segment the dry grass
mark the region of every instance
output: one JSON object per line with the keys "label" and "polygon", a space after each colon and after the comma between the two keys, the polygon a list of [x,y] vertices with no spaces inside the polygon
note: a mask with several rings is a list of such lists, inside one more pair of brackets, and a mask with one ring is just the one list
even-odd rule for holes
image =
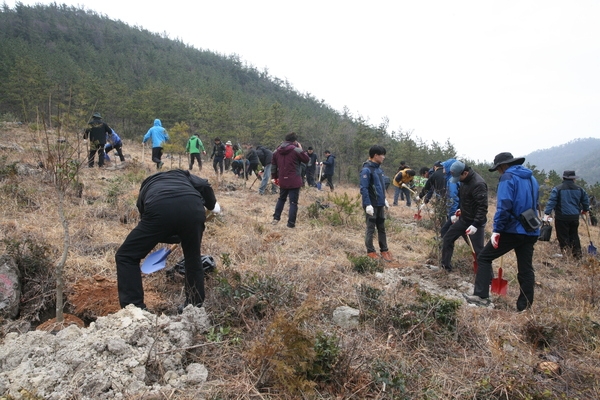
{"label": "dry grass", "polygon": [[[202,394],[208,398],[364,398],[485,399],[600,398],[600,316],[598,310],[600,276],[597,259],[587,258],[581,262],[553,256],[559,252],[556,240],[537,243],[534,257],[537,284],[535,303],[531,311],[519,314],[514,311],[518,288],[514,255],[505,256],[504,267],[510,288],[507,298],[495,299],[496,309],[471,308],[463,304],[452,312],[452,301],[472,283],[472,257],[466,244],[457,242],[455,257],[456,271],[449,275],[428,269],[423,264],[436,263],[437,247],[427,213],[418,225],[414,221],[415,208],[391,207],[388,219],[388,242],[397,262],[387,266],[383,274],[358,274],[346,255],[364,256],[364,224],[360,216],[344,226],[332,226],[325,215],[332,209],[323,210],[319,219],[309,217],[309,208],[317,200],[331,204],[326,192],[302,190],[297,228],[270,224],[276,199],[274,195],[258,196],[256,189],[229,174],[217,183],[207,162],[202,174],[212,181],[224,214],[207,224],[201,251],[216,258],[219,270],[208,277],[206,306],[215,328],[197,339],[204,344],[186,353],[190,361],[205,362],[211,374]],[[128,166],[123,169],[82,169],[83,196],[68,197],[71,246],[66,268],[70,311],[89,321],[94,315],[88,310],[77,309],[74,299],[82,285],[115,285],[114,252],[138,220],[135,202],[140,181],[154,171],[148,159],[142,166],[139,144],[125,143]],[[62,250],[63,232],[57,213],[54,190],[38,174],[5,176],[0,185],[0,244],[4,253],[9,242],[29,242],[49,248],[46,265],[50,271]],[[173,313],[182,299],[181,278],[169,279],[162,271],[144,278],[150,306],[157,312]],[[27,130],[3,127],[0,131],[0,168],[15,162],[35,166],[38,162],[30,150],[32,136]],[[299,344],[313,344],[320,333],[335,339],[340,353],[329,361],[328,379],[308,379],[315,353]],[[334,309],[345,304],[362,310],[360,327],[346,331],[331,323]],[[53,304],[46,286],[27,315],[32,319]],[[533,372],[537,363],[548,360],[559,363],[561,374]],[[357,187],[338,185],[336,192],[357,196]],[[175,393],[171,398],[196,398],[199,394]],[[168,263],[175,263],[182,255],[178,249]],[[600,240],[597,227],[591,227],[594,241]],[[26,150],[21,152],[7,145],[15,142]],[[435,291],[427,297],[422,290],[433,287]],[[582,243],[588,244],[587,234],[583,232]],[[115,296],[109,287],[103,292]]]}

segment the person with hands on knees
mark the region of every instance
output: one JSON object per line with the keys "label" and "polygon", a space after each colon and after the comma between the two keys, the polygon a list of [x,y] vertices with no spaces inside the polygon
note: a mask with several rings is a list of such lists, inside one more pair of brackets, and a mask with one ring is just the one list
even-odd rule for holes
{"label": "person with hands on knees", "polygon": [[568,170],[563,172],[563,182],[552,189],[548,202],[544,211],[543,221],[549,222],[551,213],[554,209],[555,215],[555,219],[556,235],[562,252],[569,251],[575,259],[581,259],[582,253],[580,239],[578,234],[579,220],[580,214],[583,214],[585,219],[590,207],[589,196],[583,188],[575,184],[575,180],[578,178],[573,170]]}
{"label": "person with hands on knees", "polygon": [[478,266],[473,295],[463,294],[467,302],[480,306],[488,306],[491,302],[489,295],[490,283],[493,277],[492,261],[514,249],[517,261],[517,277],[520,289],[516,305],[517,311],[523,311],[531,307],[534,299],[534,292],[535,276],[532,262],[534,247],[539,235],[539,229],[527,229],[520,221],[519,215],[530,209],[537,210],[539,186],[531,170],[522,166],[526,158],[514,158],[511,153],[504,152],[496,155],[493,166],[489,171],[499,171],[500,177],[497,192],[497,199],[496,210],[493,221],[493,232],[490,240],[478,255],[477,260]]}
{"label": "person with hands on knees", "polygon": [[137,201],[137,206],[141,217],[139,223],[128,235],[115,254],[119,301],[122,308],[130,304],[146,310],[140,265],[140,261],[159,243],[181,243],[186,264],[185,273],[185,302],[178,308],[178,312],[182,312],[184,307],[191,304],[196,307],[201,307],[205,299],[204,272],[201,261],[201,244],[206,219],[205,208],[219,214],[221,209],[216,199],[212,188],[208,181],[191,174],[187,171],[177,169],[151,175],[142,182]]}
{"label": "person with hands on knees", "polygon": [[460,161],[454,161],[449,169],[451,175],[450,182],[455,184],[460,182],[457,195],[459,208],[450,219],[452,222],[443,236],[441,262],[443,268],[447,271],[452,271],[451,261],[453,254],[455,241],[461,236],[467,243],[467,235],[471,237],[472,242],[475,254],[479,254],[483,248],[484,244],[484,228],[487,221],[488,201],[488,188],[486,183],[482,177],[466,164]]}
{"label": "person with hands on knees", "polygon": [[375,231],[377,229],[378,243],[382,259],[388,262],[394,261],[388,248],[385,227],[385,208],[389,208],[389,204],[385,196],[385,186],[382,169],[380,167],[384,160],[386,153],[386,149],[379,145],[374,145],[369,150],[369,159],[363,165],[360,175],[360,191],[363,205],[366,215],[366,223],[365,244],[367,251],[367,256],[373,259],[379,259],[373,243]]}

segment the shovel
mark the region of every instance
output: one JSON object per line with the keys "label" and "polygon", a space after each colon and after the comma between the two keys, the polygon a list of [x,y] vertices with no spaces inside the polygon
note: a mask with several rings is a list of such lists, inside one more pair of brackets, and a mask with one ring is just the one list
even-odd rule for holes
{"label": "shovel", "polygon": [[582,215],[584,221],[587,229],[588,237],[590,241],[590,243],[588,247],[588,254],[592,255],[596,255],[597,254],[597,250],[595,246],[593,244],[591,238],[591,236],[588,223],[587,220],[587,216]]}
{"label": "shovel", "polygon": [[498,271],[498,277],[492,279],[491,286],[491,292],[499,295],[504,297],[507,293],[507,288],[508,284],[507,280],[502,278],[503,274],[503,267],[502,269],[503,261],[503,257],[501,257],[500,262],[500,267]]}
{"label": "shovel", "polygon": [[478,267],[477,260],[477,256],[476,254],[470,238],[470,235],[466,235],[467,239],[467,241],[472,251],[473,259],[473,270],[474,274],[477,274]]}
{"label": "shovel", "polygon": [[319,178],[317,183],[316,183],[318,191],[319,190],[321,190],[322,186],[321,180],[322,174],[322,168],[323,170],[322,163],[319,167]]}
{"label": "shovel", "polygon": [[421,210],[421,202],[418,202],[417,205],[418,212],[415,214],[414,215],[414,219],[418,221],[422,219]]}
{"label": "shovel", "polygon": [[141,267],[141,271],[146,274],[152,273],[164,268],[166,264],[166,260],[169,254],[177,248],[178,244],[174,244],[168,248],[164,248],[157,251],[147,256]]}

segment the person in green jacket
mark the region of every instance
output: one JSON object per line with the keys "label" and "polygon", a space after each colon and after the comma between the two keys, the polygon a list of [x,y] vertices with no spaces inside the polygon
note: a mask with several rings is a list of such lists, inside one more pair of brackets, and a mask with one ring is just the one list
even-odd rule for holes
{"label": "person in green jacket", "polygon": [[190,154],[189,165],[189,170],[192,170],[195,160],[197,161],[200,172],[202,169],[202,161],[200,156],[200,152],[205,155],[206,155],[205,147],[199,137],[199,133],[194,133],[190,138],[187,143],[186,148],[186,152]]}

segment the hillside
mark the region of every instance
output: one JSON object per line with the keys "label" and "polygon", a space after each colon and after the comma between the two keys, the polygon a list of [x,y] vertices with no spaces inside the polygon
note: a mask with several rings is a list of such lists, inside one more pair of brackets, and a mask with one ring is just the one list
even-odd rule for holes
{"label": "hillside", "polygon": [[576,139],[562,145],[535,151],[526,156],[526,162],[537,167],[538,170],[548,173],[553,170],[562,177],[563,170],[575,170],[577,174],[589,185],[593,185],[600,182],[600,164],[598,161],[598,155],[600,152],[600,139],[594,138],[586,138],[584,139]]}
{"label": "hillside", "polygon": [[[217,259],[217,271],[206,277],[207,299],[198,316],[208,319],[208,327],[190,316],[176,317],[176,306],[182,302],[182,276],[161,271],[143,277],[149,313],[130,310],[117,311],[114,253],[138,220],[135,202],[140,181],[156,171],[136,141],[125,141],[126,164],[80,170],[81,193],[67,192],[70,245],[66,267],[66,311],[86,321],[86,328],[70,328],[57,335],[31,330],[53,315],[54,266],[62,250],[64,235],[58,216],[55,192],[46,172],[38,168],[40,132],[27,126],[0,125],[0,253],[14,256],[24,274],[21,314],[17,321],[1,320],[3,337],[0,342],[0,396],[40,398],[139,398],[386,399],[409,398],[465,399],[600,398],[600,313],[598,309],[600,263],[590,256],[579,262],[560,256],[556,239],[535,245],[536,299],[531,310],[519,314],[514,310],[518,290],[515,254],[508,253],[502,262],[509,285],[507,297],[493,297],[493,308],[468,307],[460,293],[472,291],[472,256],[466,243],[456,242],[455,272],[447,273],[437,269],[438,243],[430,209],[423,211],[424,219],[415,221],[416,208],[391,207],[387,215],[388,241],[396,262],[368,264],[364,259],[364,222],[361,210],[348,214],[339,206],[357,197],[357,186],[340,184],[332,194],[305,189],[300,193],[298,226],[293,229],[270,224],[276,196],[259,196],[251,184],[228,174],[218,183],[207,164],[200,175],[211,180],[224,213],[208,223],[201,249]],[[343,306],[359,313],[346,326],[336,319]],[[168,260],[168,270],[182,257],[179,249]],[[179,159],[166,157],[165,168],[177,168]],[[591,227],[592,239],[598,244],[599,228]]]}

